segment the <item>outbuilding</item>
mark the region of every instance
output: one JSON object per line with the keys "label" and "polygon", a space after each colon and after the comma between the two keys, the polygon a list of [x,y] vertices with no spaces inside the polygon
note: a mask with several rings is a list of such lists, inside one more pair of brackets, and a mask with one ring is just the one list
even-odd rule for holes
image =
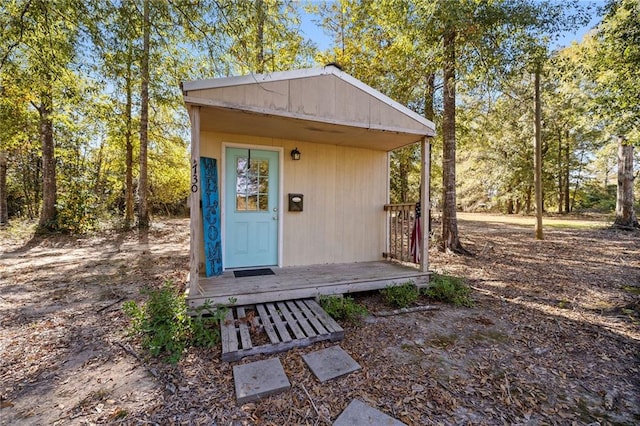
{"label": "outbuilding", "polygon": [[[181,86],[191,122],[191,227],[189,299],[194,306],[204,302],[245,304],[377,289],[411,280],[426,280],[428,271],[428,232],[423,232],[414,239],[414,266],[389,260],[390,244],[410,245],[399,232],[405,233],[410,222],[403,222],[412,209],[390,205],[390,151],[419,141],[422,145],[422,200],[428,200],[429,140],[435,133],[433,123],[332,65],[318,68],[186,82]],[[427,230],[426,214],[418,218],[422,230]]]}

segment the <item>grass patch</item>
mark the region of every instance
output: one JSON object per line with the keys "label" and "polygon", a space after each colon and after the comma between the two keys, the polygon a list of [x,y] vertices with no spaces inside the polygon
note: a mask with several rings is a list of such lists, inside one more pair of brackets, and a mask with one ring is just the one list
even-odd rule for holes
{"label": "grass patch", "polygon": [[505,343],[509,341],[509,336],[505,334],[498,331],[487,330],[480,332],[474,334],[470,340],[478,342],[481,341],[486,341],[496,343]]}
{"label": "grass patch", "polygon": [[437,347],[442,349],[446,349],[456,344],[457,339],[457,335],[436,335],[434,338],[429,340],[428,343],[432,346]]}
{"label": "grass patch", "polygon": [[[571,216],[543,216],[543,226],[558,229],[595,229],[608,227],[614,221],[606,215],[602,215],[597,217],[591,218]],[[484,213],[470,213],[458,212],[458,219],[476,222],[481,222],[497,224],[502,224],[531,227],[535,227],[535,216],[511,215],[507,215]]]}
{"label": "grass patch", "polygon": [[452,304],[456,306],[473,307],[473,302],[470,297],[471,289],[469,286],[464,283],[463,279],[452,276],[437,274],[431,275],[429,287],[425,290],[425,294],[432,299]]}
{"label": "grass patch", "polygon": [[19,244],[20,243],[24,244],[32,238],[34,237],[37,225],[37,222],[34,220],[12,219],[6,226],[0,227],[2,234],[3,242]]}
{"label": "grass patch", "polygon": [[640,286],[628,285],[629,286],[625,286],[621,287],[627,292],[636,295],[640,295]]}
{"label": "grass patch", "polygon": [[357,303],[351,297],[335,296],[321,296],[319,301],[322,308],[333,318],[337,320],[344,320],[354,324],[358,324],[361,322],[362,318],[369,314],[365,306]]}
{"label": "grass patch", "polygon": [[380,291],[386,303],[392,306],[402,308],[406,308],[415,303],[418,299],[420,295],[420,291],[411,280],[402,285],[388,286]]}

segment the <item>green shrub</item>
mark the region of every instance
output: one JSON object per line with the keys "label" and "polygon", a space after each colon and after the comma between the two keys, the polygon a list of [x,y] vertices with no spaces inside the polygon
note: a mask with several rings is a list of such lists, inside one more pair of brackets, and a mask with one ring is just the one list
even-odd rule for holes
{"label": "green shrub", "polygon": [[473,306],[473,302],[470,298],[471,289],[464,282],[461,278],[446,275],[434,274],[430,279],[430,284],[424,293],[429,297],[436,300],[460,306],[471,307]]}
{"label": "green shrub", "polygon": [[177,290],[170,282],[166,282],[162,288],[144,291],[148,298],[146,302],[139,304],[134,301],[128,301],[123,304],[123,312],[131,318],[130,331],[132,335],[141,337],[141,346],[154,357],[164,354],[169,362],[176,363],[181,357],[185,349],[190,346],[201,346],[210,347],[216,345],[220,339],[218,327],[218,321],[226,314],[226,308],[212,307],[208,302],[194,311],[195,315],[193,319],[189,314],[185,294]]}
{"label": "green shrub", "polygon": [[325,311],[333,318],[337,320],[345,320],[351,323],[355,324],[359,323],[364,316],[368,315],[368,311],[365,306],[357,303],[351,297],[333,296],[320,296],[320,304]]}
{"label": "green shrub", "polygon": [[99,224],[98,220],[97,197],[92,189],[92,185],[85,179],[81,178],[71,178],[66,184],[66,190],[59,193],[57,200],[57,209],[56,226],[58,231],[71,234],[84,234],[97,229]]}
{"label": "green shrub", "polygon": [[384,298],[387,304],[401,308],[407,308],[418,300],[420,293],[419,289],[415,286],[413,282],[409,281],[404,284],[395,286],[388,286],[384,289],[380,291]]}
{"label": "green shrub", "polygon": [[191,345],[198,347],[212,347],[216,345],[220,342],[220,321],[224,319],[227,312],[227,308],[223,306],[212,306],[208,300],[201,306],[194,309],[194,316],[191,317]]}

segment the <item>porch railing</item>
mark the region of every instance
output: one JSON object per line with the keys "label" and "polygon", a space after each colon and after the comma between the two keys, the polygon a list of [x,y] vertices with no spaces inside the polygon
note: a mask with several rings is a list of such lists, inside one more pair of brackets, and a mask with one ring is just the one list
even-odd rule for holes
{"label": "porch railing", "polygon": [[416,218],[415,209],[417,203],[403,203],[399,204],[385,204],[384,209],[387,213],[388,232],[387,241],[387,251],[383,254],[385,258],[410,263],[415,263],[411,251],[411,236]]}

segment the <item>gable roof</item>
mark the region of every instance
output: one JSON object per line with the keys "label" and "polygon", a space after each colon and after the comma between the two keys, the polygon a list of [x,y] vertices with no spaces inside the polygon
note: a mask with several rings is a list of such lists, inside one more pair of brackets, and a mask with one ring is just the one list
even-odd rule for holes
{"label": "gable roof", "polygon": [[201,106],[201,130],[254,135],[341,145],[356,146],[389,151],[435,134],[435,125],[430,121],[332,65],[326,67],[186,82],[182,85],[184,100],[187,105]]}

